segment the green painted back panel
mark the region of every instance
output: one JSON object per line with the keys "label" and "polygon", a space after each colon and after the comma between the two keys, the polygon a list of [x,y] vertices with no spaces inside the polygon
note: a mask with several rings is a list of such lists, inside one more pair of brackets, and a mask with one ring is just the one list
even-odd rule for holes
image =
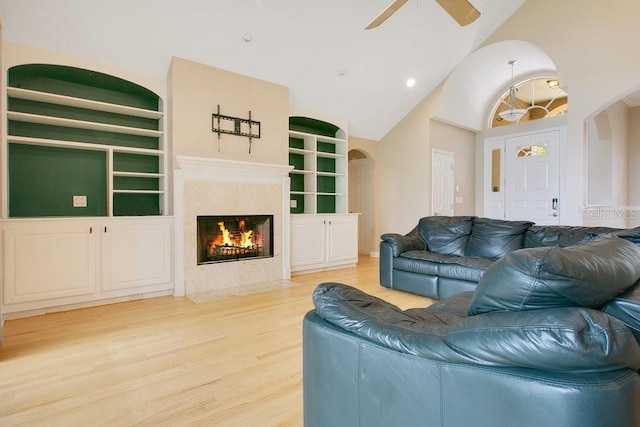
{"label": "green painted back panel", "polygon": [[297,202],[297,207],[293,208],[290,208],[290,213],[293,214],[301,214],[305,213],[305,199],[304,195],[298,194],[293,194],[291,195],[290,196],[290,200],[296,200]]}
{"label": "green painted back panel", "polygon": [[[106,153],[98,151],[89,151],[65,148],[9,144],[8,148],[9,190],[9,217],[91,216],[107,216],[107,211],[107,165]],[[87,208],[73,208],[71,197],[75,195],[87,196]]]}
{"label": "green painted back panel", "polygon": [[319,195],[317,198],[317,213],[336,213],[336,197],[331,195]]}
{"label": "green painted back panel", "polygon": [[159,207],[160,205],[159,194],[134,194],[120,193],[113,196],[113,216],[137,216],[158,215],[162,214]]}

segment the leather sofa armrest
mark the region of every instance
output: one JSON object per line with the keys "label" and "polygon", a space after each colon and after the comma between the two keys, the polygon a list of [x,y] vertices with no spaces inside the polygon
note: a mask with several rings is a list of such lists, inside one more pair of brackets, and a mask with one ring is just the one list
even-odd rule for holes
{"label": "leather sofa armrest", "polygon": [[394,233],[388,233],[381,236],[382,241],[386,242],[392,249],[393,256],[396,257],[402,253],[411,250],[427,250],[427,243],[420,237],[416,227],[412,231],[405,235]]}

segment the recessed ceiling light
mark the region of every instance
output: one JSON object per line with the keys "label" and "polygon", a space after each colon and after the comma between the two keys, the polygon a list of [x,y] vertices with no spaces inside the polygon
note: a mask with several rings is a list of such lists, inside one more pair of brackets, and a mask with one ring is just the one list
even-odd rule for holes
{"label": "recessed ceiling light", "polygon": [[410,88],[411,87],[412,87],[416,84],[416,80],[412,78],[409,78],[406,82],[406,86]]}
{"label": "recessed ceiling light", "polygon": [[344,76],[346,74],[346,70],[342,69],[339,69],[337,72],[338,76]]}
{"label": "recessed ceiling light", "polygon": [[250,43],[252,40],[252,35],[248,33],[245,33],[242,37],[242,41],[244,41],[246,43]]}

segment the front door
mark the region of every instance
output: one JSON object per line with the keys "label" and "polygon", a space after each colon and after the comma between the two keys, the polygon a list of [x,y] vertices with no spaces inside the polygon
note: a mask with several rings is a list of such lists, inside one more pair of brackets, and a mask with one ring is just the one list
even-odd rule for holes
{"label": "front door", "polygon": [[505,138],[505,171],[506,175],[505,184],[505,219],[512,220],[530,220],[539,225],[550,225],[559,224],[559,148],[560,132],[556,130]]}

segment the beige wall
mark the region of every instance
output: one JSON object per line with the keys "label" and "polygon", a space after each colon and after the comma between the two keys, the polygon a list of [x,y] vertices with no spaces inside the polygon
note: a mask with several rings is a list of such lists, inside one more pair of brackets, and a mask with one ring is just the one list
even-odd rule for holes
{"label": "beige wall", "polygon": [[[614,5],[597,0],[528,0],[482,45],[509,40],[522,40],[533,44],[548,54],[557,66],[558,76],[569,95],[569,112],[567,116],[567,146],[563,149],[566,154],[560,177],[562,222],[568,224],[581,224],[585,193],[584,119],[640,84],[640,55],[635,54],[640,22],[640,3],[636,0],[617,0]],[[430,94],[404,118],[380,142],[380,202],[381,232],[408,232],[430,209],[431,165],[431,151],[435,143],[431,130],[430,118],[434,116],[441,87]],[[483,165],[476,163],[476,182],[482,179]]]}
{"label": "beige wall", "polygon": [[[640,23],[640,3],[636,0],[618,0],[613,3],[596,0],[536,0],[527,2],[487,40],[486,45],[497,41],[516,39],[528,41],[545,51],[555,63],[561,85],[566,86],[569,97],[569,112],[567,116],[567,152],[566,161],[561,167],[561,210],[562,222],[568,224],[581,224],[586,191],[585,144],[585,119],[638,86],[640,82],[640,56],[635,54]],[[611,225],[605,222],[601,225]]]}
{"label": "beige wall", "polygon": [[[190,156],[243,161],[288,165],[288,139],[289,89],[283,86],[175,57],[171,61],[168,79],[170,99],[170,125],[174,155]],[[218,103],[222,115],[243,118],[247,118],[251,110],[252,119],[261,122],[261,138],[253,140],[250,154],[248,138],[234,135],[222,135],[219,152],[217,135],[212,132],[212,114],[216,112]]]}
{"label": "beige wall", "polygon": [[438,149],[453,152],[454,156],[454,178],[455,190],[454,197],[462,199],[462,203],[454,203],[454,215],[475,215],[475,133],[464,129],[434,120],[431,120],[430,127],[430,140],[432,143],[432,149]]}
{"label": "beige wall", "polygon": [[379,169],[380,229],[381,234],[391,232],[406,234],[417,224],[418,219],[429,214],[430,210],[431,184],[431,166],[430,118],[434,116],[437,101],[441,88],[439,87],[429,95],[394,127],[380,142],[380,165]]}
{"label": "beige wall", "polygon": [[640,107],[634,107],[629,109],[629,133],[628,172],[629,194],[628,200],[629,206],[633,209],[630,213],[628,227],[636,227],[640,226],[640,139]]}

